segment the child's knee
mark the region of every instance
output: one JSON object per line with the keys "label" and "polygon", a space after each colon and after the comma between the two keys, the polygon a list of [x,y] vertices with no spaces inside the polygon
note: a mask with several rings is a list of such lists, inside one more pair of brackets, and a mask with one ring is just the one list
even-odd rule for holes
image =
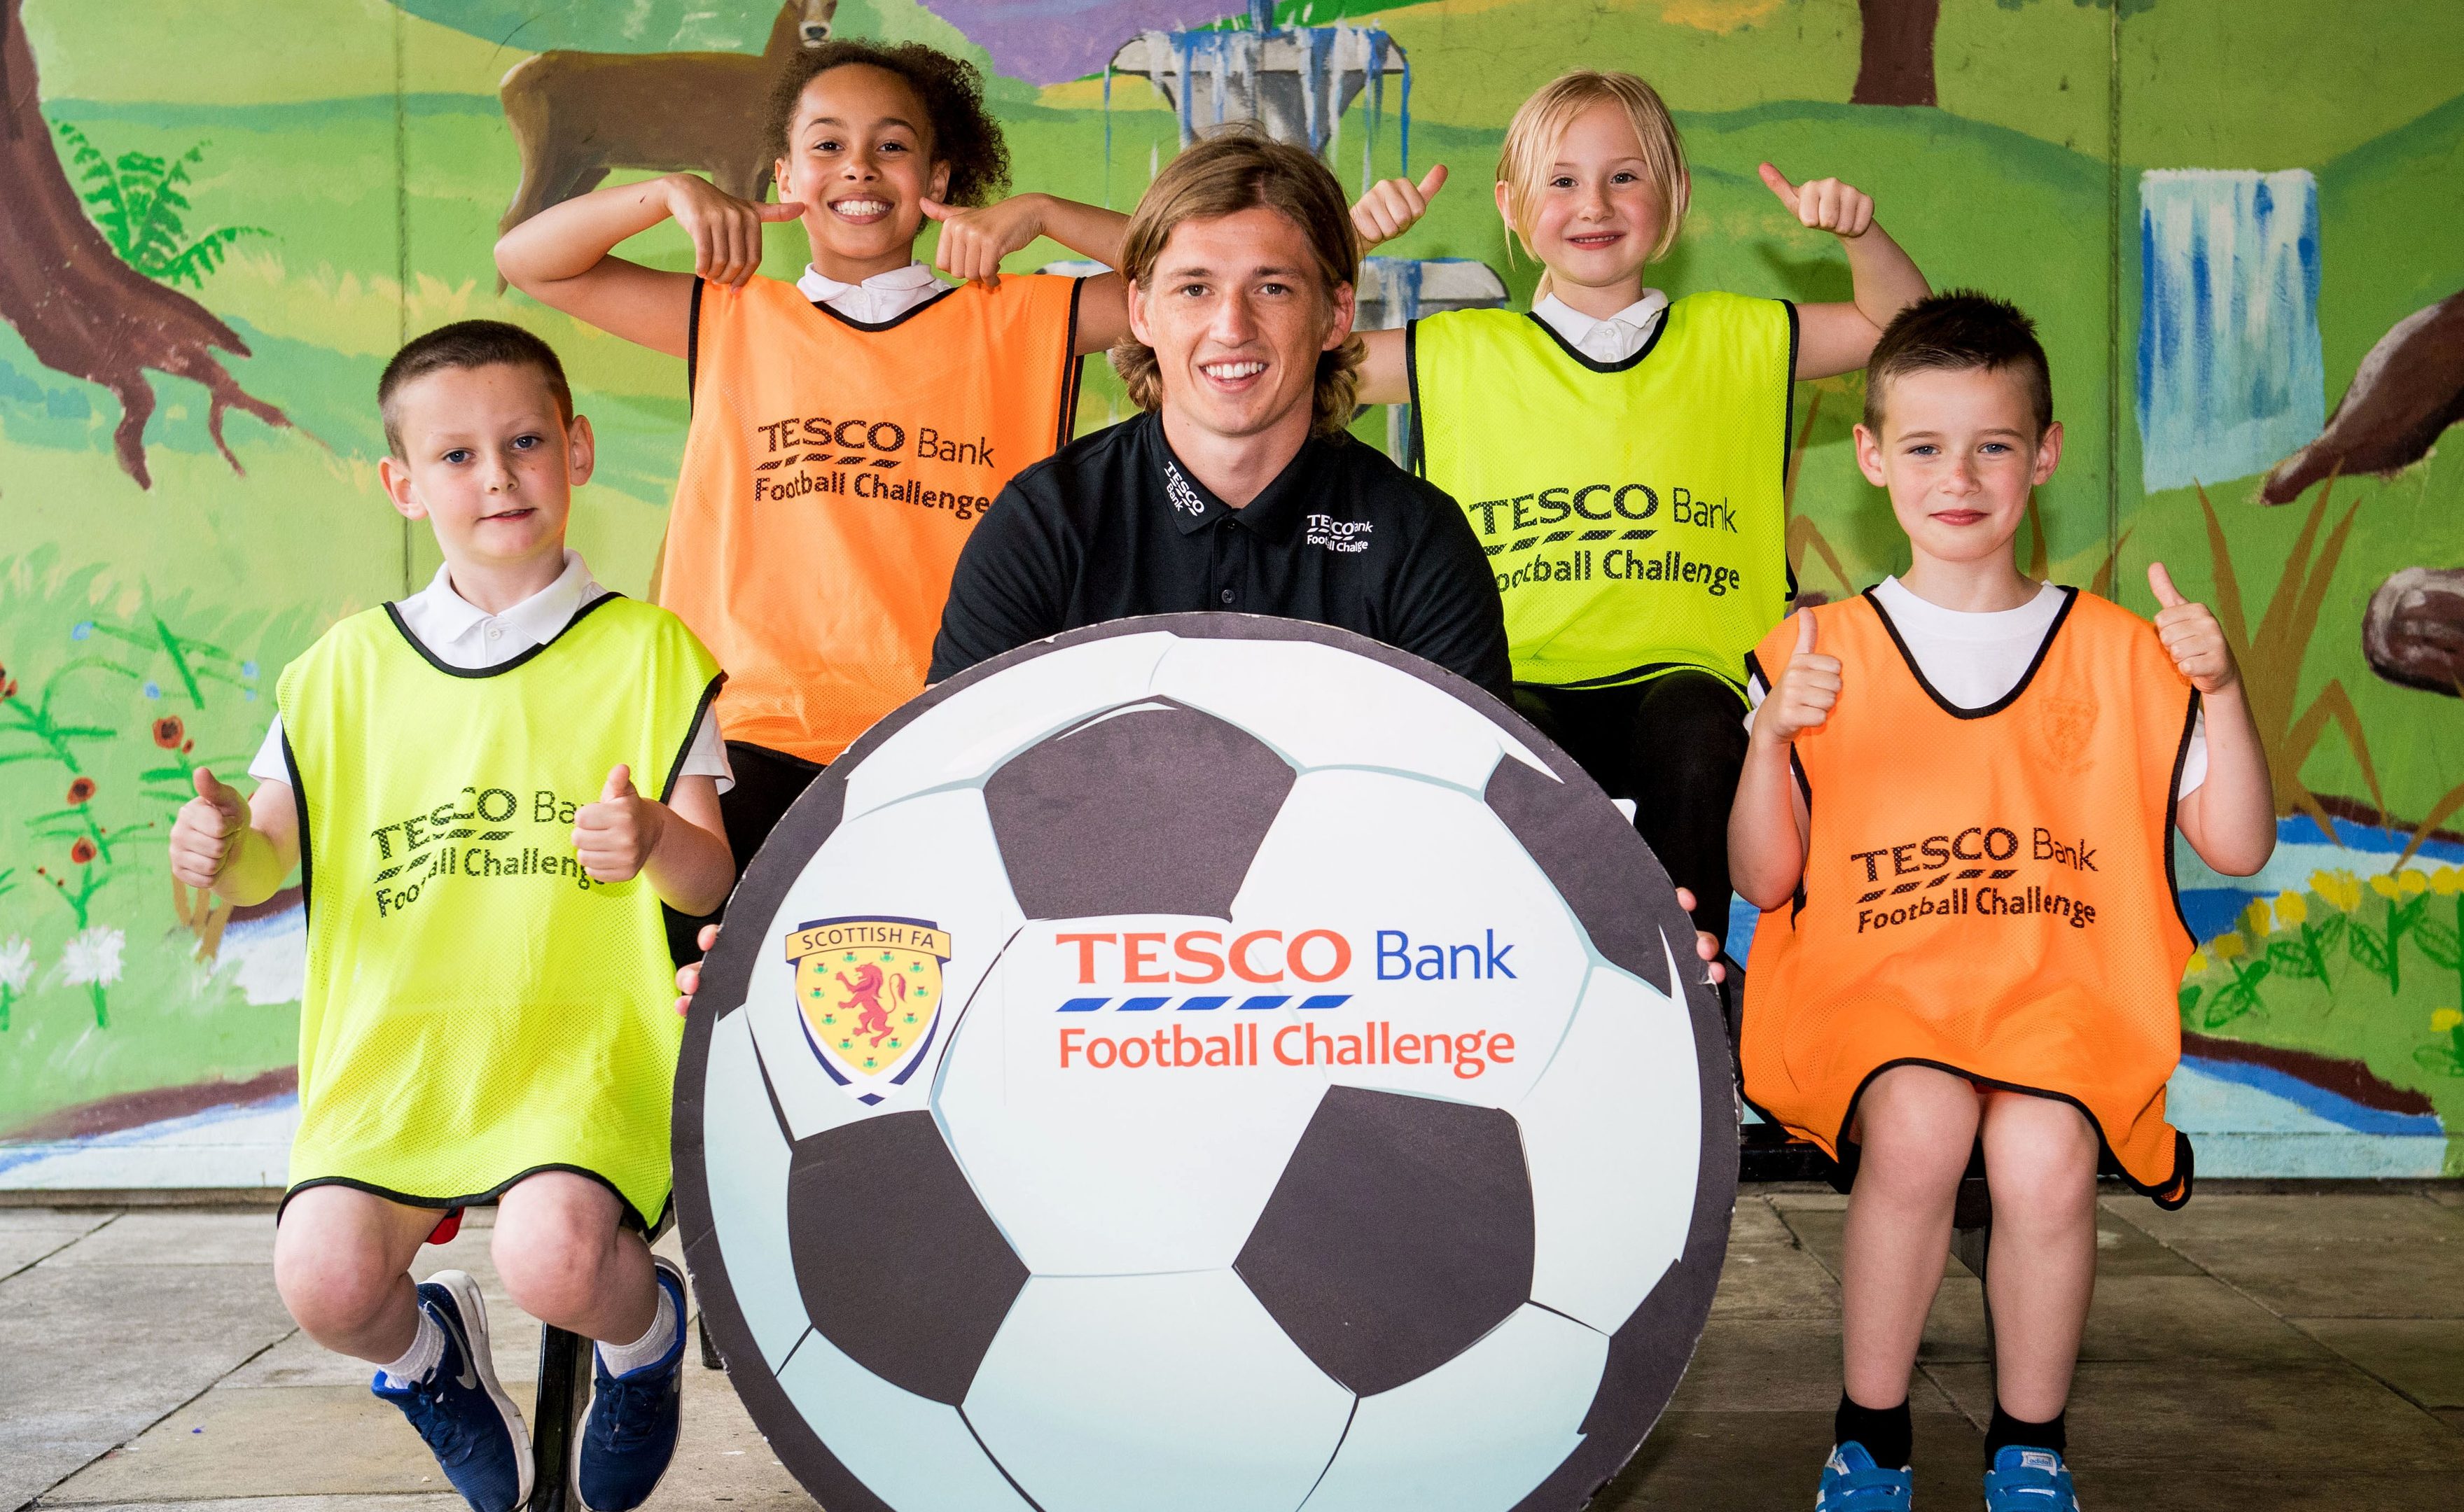
{"label": "child's knee", "polygon": [[602,1290],[616,1238],[613,1222],[587,1206],[557,1202],[536,1202],[501,1208],[492,1240],[492,1259],[510,1297],[525,1310],[542,1318],[559,1319],[587,1308]]}
{"label": "child's knee", "polygon": [[2093,1124],[2071,1104],[2052,1099],[2007,1093],[1997,1097],[1987,1114],[1984,1137],[1989,1182],[1999,1208],[2008,1200],[2048,1213],[2092,1206],[2101,1141]]}
{"label": "child's knee", "polygon": [[277,1242],[275,1266],[276,1289],[292,1317],[310,1336],[320,1341],[352,1336],[370,1326],[397,1303],[399,1286],[406,1272],[387,1266],[385,1257],[369,1249],[340,1245],[319,1247],[303,1241],[287,1245]]}

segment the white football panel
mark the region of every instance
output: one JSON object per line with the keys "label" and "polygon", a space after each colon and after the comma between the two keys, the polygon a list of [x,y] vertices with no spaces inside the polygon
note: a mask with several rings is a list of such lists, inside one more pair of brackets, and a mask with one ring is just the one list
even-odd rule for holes
{"label": "white football panel", "polygon": [[848,819],[929,790],[956,783],[978,783],[1012,755],[1091,713],[1145,695],[1155,665],[1179,639],[1163,631],[1098,640],[1027,660],[945,699],[892,734],[851,773],[846,786],[845,814]]}
{"label": "white football panel", "polygon": [[1691,1025],[1684,1007],[1616,967],[1595,967],[1573,1025],[1542,1077],[1513,1111],[1521,1129],[1533,1194],[1536,1247],[1532,1299],[1607,1333],[1620,1327],[1683,1249],[1689,1232],[1701,1160],[1700,1083]]}
{"label": "white football panel", "polygon": [[[1350,940],[1353,956],[1344,975],[1308,990],[1349,997],[1339,1007],[1301,1015],[1336,1043],[1327,1074],[1333,1083],[1488,1106],[1511,1106],[1531,1084],[1565,1031],[1590,965],[1588,947],[1554,887],[1486,803],[1454,789],[1382,772],[1331,768],[1302,774],[1263,843],[1232,908],[1234,928],[1331,929]],[[1476,1034],[1478,1075],[1457,1075],[1456,1048]],[[1369,1063],[1371,1025],[1389,1052],[1384,1063]],[[1448,1059],[1434,1062],[1425,1036],[1448,1036]],[[1488,1053],[1498,1033],[1511,1038],[1510,1062]],[[1363,1063],[1350,1064],[1346,1035],[1355,1038]]]}
{"label": "white football panel", "polygon": [[792,1152],[773,1112],[750,1033],[748,1016],[740,1009],[726,1014],[713,1026],[704,1086],[704,1172],[712,1216],[731,1290],[766,1364],[775,1370],[809,1326],[796,1279],[786,1224],[786,1185]]}
{"label": "white football panel", "polygon": [[1362,1399],[1328,1474],[1305,1504],[1305,1512],[1498,1512],[1513,1506],[1573,1452],[1605,1368],[1608,1337],[1536,1306],[1526,1304],[1460,1355],[1419,1379]]}
{"label": "white football panel", "polygon": [[1330,646],[1305,642],[1183,640],[1170,649],[1154,674],[1153,692],[1211,712],[1246,730],[1300,767],[1366,766],[1417,774],[1475,792],[1483,791],[1502,752],[1546,774],[1548,768],[1529,749],[1466,703],[1408,672]]}
{"label": "white football panel", "polygon": [[1336,1449],[1354,1398],[1300,1353],[1234,1273],[1220,1270],[1165,1276],[1033,1279],[1014,1304],[968,1392],[965,1413],[1001,1466],[1045,1512],[1289,1512],[1300,1505]]}
{"label": "white football panel", "polygon": [[[1095,920],[1037,921],[1024,926],[968,1012],[944,1059],[933,1104],[946,1137],[983,1205],[1030,1271],[1040,1276],[1124,1275],[1228,1266],[1238,1255],[1324,1092],[1323,1070],[1277,1063],[1271,1049],[1276,1032],[1300,1018],[1291,1008],[1241,1010],[1243,996],[1288,993],[1288,987],[1229,983],[1133,987],[1080,984],[1077,948],[1055,939],[1075,932],[1223,931],[1223,920],[1173,915],[1116,915]],[[1159,1032],[1172,1051],[1197,1063],[1172,1067],[1089,1064],[1089,1041],[1141,1040],[1149,1056]],[[1205,1065],[1201,1058],[1216,1043],[1256,1050],[1257,1064]],[[1229,1000],[1211,1010],[1186,1011],[1177,1006],[1200,992]],[[1140,991],[1161,1007],[1123,1013],[1115,1005]],[[1106,1010],[1069,1013],[1062,1004],[1102,995]]]}
{"label": "white football panel", "polygon": [[899,1512],[1033,1512],[987,1457],[957,1408],[911,1393],[871,1374],[814,1331],[777,1375],[805,1423],[821,1435],[829,1450],[867,1487]]}
{"label": "white football panel", "polygon": [[[799,1140],[862,1117],[925,1106],[936,1063],[947,1052],[956,1017],[1022,921],[979,789],[955,789],[921,796],[843,822],[809,862],[764,930],[745,1000],[754,1032],[790,1126]],[[865,1105],[824,1069],[796,1004],[796,965],[784,953],[787,935],[808,921],[849,916],[920,918],[950,933],[953,956],[943,967],[943,1014],[916,1069],[902,1084],[868,1083],[863,1089],[884,1098],[878,1105]]]}

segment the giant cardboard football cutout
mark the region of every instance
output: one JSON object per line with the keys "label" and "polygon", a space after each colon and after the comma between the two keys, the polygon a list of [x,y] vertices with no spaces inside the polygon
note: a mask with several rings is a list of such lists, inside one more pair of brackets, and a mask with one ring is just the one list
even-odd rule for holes
{"label": "giant cardboard football cutout", "polygon": [[1488,695],[1432,665],[1340,630],[1288,621],[1192,614],[1118,622],[1024,647],[934,688],[866,734],[791,810],[748,869],[693,1009],[677,1086],[675,1174],[688,1263],[734,1384],[780,1458],[831,1512],[1336,1512],[1401,1506],[1439,1512],[1574,1509],[1627,1460],[1665,1404],[1695,1347],[1720,1271],[1735,1183],[1735,1117],[1724,1034],[1673,887],[1629,823],[1575,765]]}

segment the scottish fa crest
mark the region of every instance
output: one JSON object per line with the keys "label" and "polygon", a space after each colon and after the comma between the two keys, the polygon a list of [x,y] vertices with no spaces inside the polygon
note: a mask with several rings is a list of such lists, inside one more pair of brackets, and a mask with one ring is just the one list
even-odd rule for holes
{"label": "scottish fa crest", "polygon": [[795,994],[806,1038],[825,1073],[866,1105],[881,1103],[888,1088],[904,1084],[934,1041],[942,1003],[942,969],[951,954],[951,936],[928,921],[890,917],[846,917],[806,922],[785,936],[786,955],[796,968]]}

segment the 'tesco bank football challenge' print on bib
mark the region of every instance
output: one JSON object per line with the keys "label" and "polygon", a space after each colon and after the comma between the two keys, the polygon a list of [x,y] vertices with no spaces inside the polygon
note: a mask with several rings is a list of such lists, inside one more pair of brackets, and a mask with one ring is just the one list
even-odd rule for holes
{"label": "'tesco bank football challenge' print on bib", "polygon": [[831,1512],[1326,1512],[1575,1509],[1637,1450],[1690,1359],[1720,1272],[1736,1181],[1736,1120],[1724,1031],[1673,888],[1631,825],[1575,765],[1489,696],[1429,664],[1336,628],[1226,614],[1122,620],[1024,647],[939,685],[876,726],[813,783],[748,868],[693,1008],[676,1094],[675,1172],[688,1263],[733,1383],[780,1458]]}

